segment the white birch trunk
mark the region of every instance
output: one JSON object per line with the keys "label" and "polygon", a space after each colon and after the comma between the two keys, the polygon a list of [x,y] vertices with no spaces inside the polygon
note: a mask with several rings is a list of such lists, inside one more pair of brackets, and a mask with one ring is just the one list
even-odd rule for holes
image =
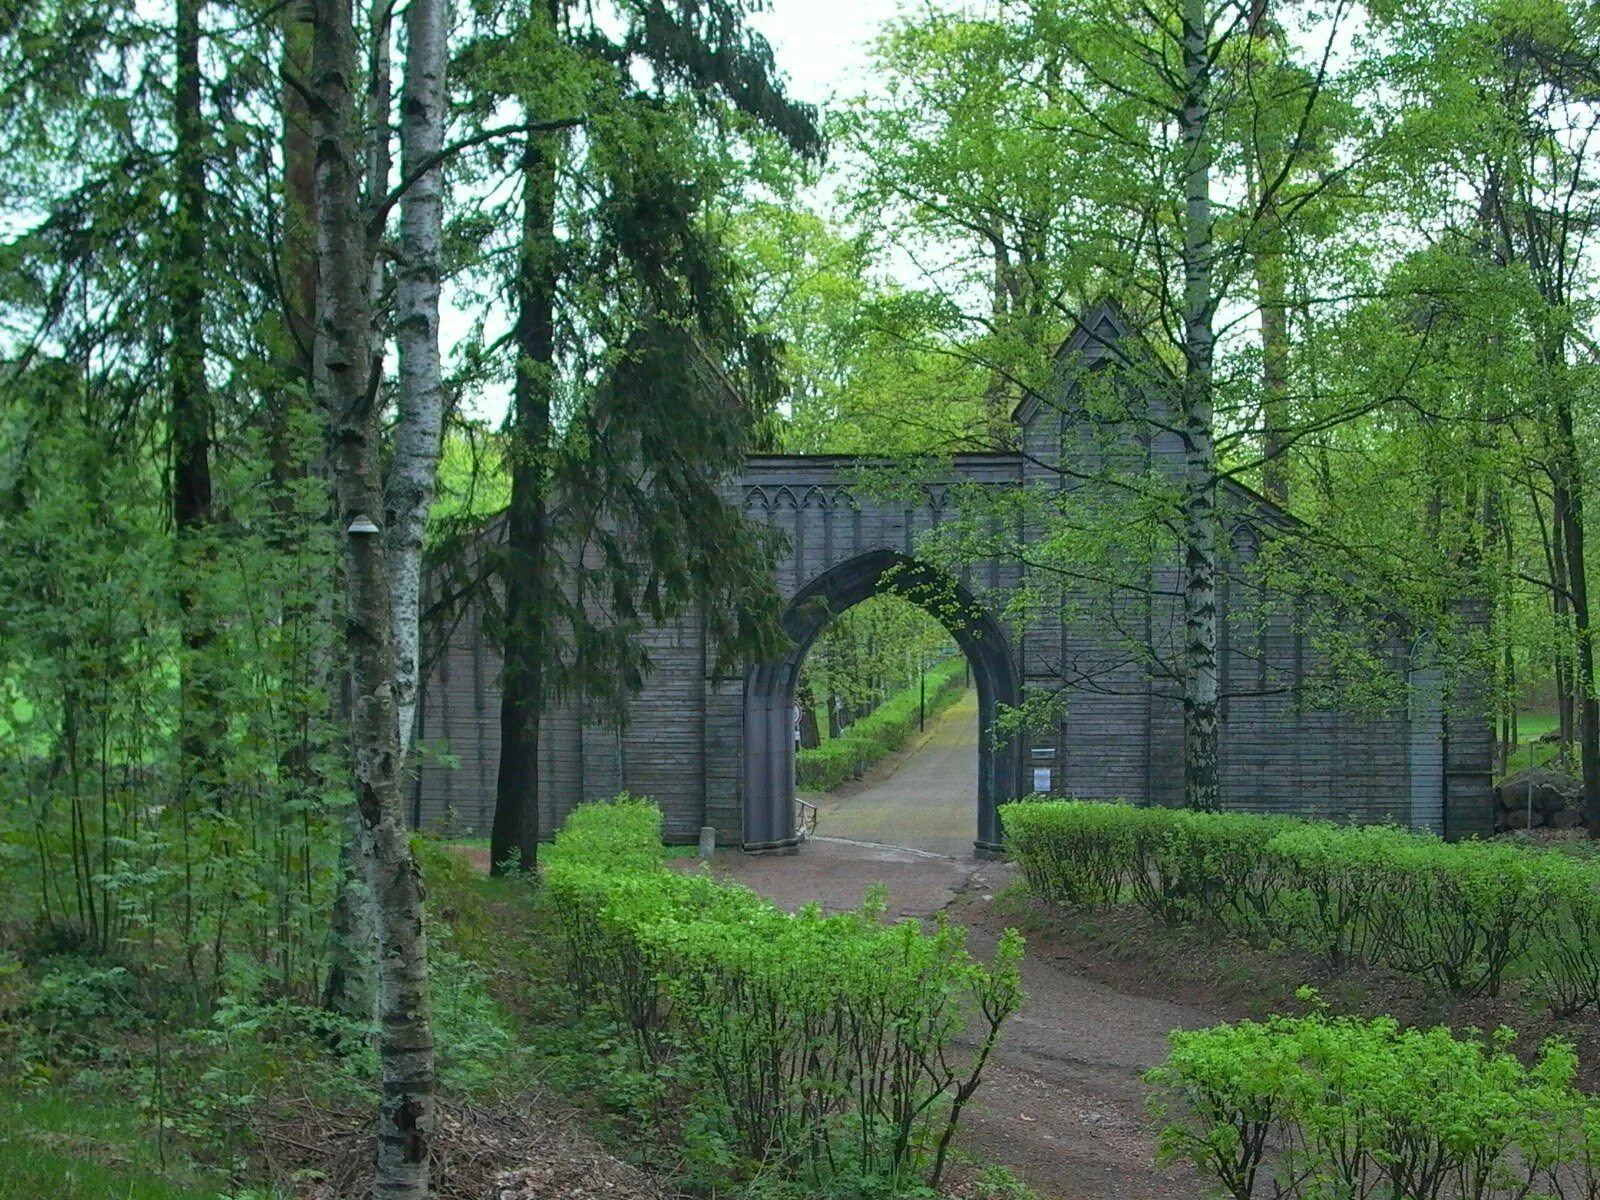
{"label": "white birch trunk", "polygon": [[[392,114],[392,92],[393,0],[372,0],[368,14],[371,49],[367,103],[367,153],[365,186],[367,207],[373,211],[384,201],[390,186],[392,160],[390,130]],[[373,352],[376,362],[382,363],[384,336],[379,318],[383,293],[384,276],[382,255],[373,252],[369,257],[369,287]],[[369,239],[374,247],[382,239],[380,234]]]}
{"label": "white birch trunk", "polygon": [[423,549],[428,516],[434,498],[444,410],[439,331],[443,199],[440,167],[412,177],[441,150],[445,121],[448,0],[411,0],[407,10],[407,52],[401,108],[401,180],[411,181],[400,202],[400,242],[396,281],[396,337],[399,369],[398,420],[386,493],[386,532],[395,646],[395,690],[402,762],[409,750],[414,728],[420,669],[420,618]]}
{"label": "white birch trunk", "polygon": [[[334,915],[333,964],[328,999],[338,1011],[371,1019],[376,1016],[376,982],[372,968],[377,954],[374,897],[361,880],[369,847],[358,846],[364,835],[359,815],[352,818],[349,843],[341,850],[341,882]],[[370,56],[367,75],[364,186],[365,212],[376,211],[388,193],[392,165],[389,134],[392,100],[392,0],[371,0],[367,15]],[[376,252],[383,234],[368,230],[364,238],[367,275],[369,341],[375,370],[382,371],[385,340],[380,315],[384,281],[383,257]]]}
{"label": "white birch trunk", "polygon": [[1212,405],[1212,377],[1214,354],[1212,261],[1214,252],[1208,135],[1210,52],[1205,0],[1184,0],[1182,38],[1185,93],[1179,119],[1184,158],[1184,200],[1183,258],[1185,274],[1183,326],[1185,369],[1179,427],[1184,450],[1182,580],[1185,633],[1183,683],[1185,802],[1191,809],[1214,810],[1221,808],[1218,749],[1220,694],[1218,655],[1216,471]]}
{"label": "white birch trunk", "polygon": [[435,1074],[428,1001],[428,977],[421,880],[407,840],[400,800],[389,587],[382,536],[360,532],[360,521],[380,511],[378,415],[375,402],[371,260],[361,199],[361,149],[353,84],[357,76],[351,0],[316,0],[311,78],[317,221],[318,276],[313,369],[313,390],[328,423],[338,518],[345,533],[346,625],[354,786],[363,836],[357,846],[373,896],[378,950],[378,1039],[381,1085],[373,1195],[380,1200],[424,1200],[428,1192],[429,1143],[432,1136]]}

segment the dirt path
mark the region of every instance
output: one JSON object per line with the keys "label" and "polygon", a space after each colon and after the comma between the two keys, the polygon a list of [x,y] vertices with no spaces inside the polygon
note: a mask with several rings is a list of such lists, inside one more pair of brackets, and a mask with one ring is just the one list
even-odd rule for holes
{"label": "dirt path", "polygon": [[[1192,1175],[1157,1170],[1153,1163],[1155,1130],[1146,1115],[1142,1074],[1164,1058],[1169,1030],[1213,1024],[1231,1015],[1200,1005],[1173,1003],[1152,988],[1145,991],[1077,951],[1034,938],[1021,968],[1029,999],[1009,1026],[969,1110],[959,1148],[1008,1168],[1047,1200],[1134,1200],[1168,1197],[1198,1200],[1204,1190]],[[976,823],[976,695],[971,691],[916,740],[856,783],[820,800],[819,832],[793,856],[762,857],[722,850],[710,865],[717,874],[743,883],[790,910],[815,901],[828,911],[853,910],[873,883],[887,884],[891,916],[925,919],[944,909],[968,929],[971,950],[986,960],[1007,923],[994,898],[1014,880],[1011,866],[971,857]],[[675,869],[697,871],[704,865],[693,858],[674,858]],[[462,848],[482,868],[487,869],[487,850]]]}
{"label": "dirt path", "polygon": [[[1010,1168],[1043,1196],[1072,1200],[1139,1200],[1146,1197],[1198,1197],[1202,1190],[1197,1180],[1154,1168],[1154,1130],[1146,1115],[1142,1073],[1163,1059],[1169,1030],[1217,1023],[1223,1014],[1119,989],[1090,977],[1066,952],[1031,946],[1022,968],[1029,1001],[1011,1024],[974,1104],[963,1141],[977,1155]],[[970,948],[986,959],[1007,922],[994,910],[994,897],[1014,879],[1010,865],[972,859],[976,822],[977,706],[973,689],[916,740],[857,782],[819,800],[818,833],[792,858],[719,854],[714,868],[791,909],[815,900],[830,912],[854,908],[872,883],[886,883],[892,916],[926,918],[946,908],[969,929]]]}
{"label": "dirt path", "polygon": [[958,702],[930,722],[924,734],[871,770],[862,781],[821,797],[808,797],[819,803],[817,834],[834,838],[907,847],[957,857],[970,856],[976,832],[978,718],[976,689],[969,688]]}
{"label": "dirt path", "polygon": [[[1008,1167],[1043,1196],[1071,1200],[1137,1200],[1144,1197],[1199,1197],[1203,1192],[1196,1180],[1153,1167],[1154,1130],[1145,1114],[1141,1073],[1165,1057],[1165,1036],[1172,1028],[1210,1025],[1224,1017],[1207,1009],[1122,991],[1090,978],[1067,957],[1032,947],[1022,967],[1029,1000],[1010,1026],[977,1098],[963,1140],[969,1150]],[[834,911],[857,906],[866,888],[880,880],[889,886],[891,914],[924,918],[946,907],[968,928],[972,950],[986,958],[1005,922],[994,910],[993,896],[1013,880],[1009,865],[818,837],[791,858],[719,855],[714,869],[765,894],[788,909],[813,900]]]}

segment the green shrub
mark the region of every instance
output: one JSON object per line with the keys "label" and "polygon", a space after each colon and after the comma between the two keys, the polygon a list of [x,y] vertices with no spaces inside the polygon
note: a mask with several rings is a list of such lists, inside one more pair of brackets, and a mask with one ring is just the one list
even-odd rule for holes
{"label": "green shrub", "polygon": [[1145,1078],[1154,1086],[1153,1107],[1166,1124],[1158,1144],[1162,1161],[1187,1161],[1234,1200],[1266,1195],[1291,1200],[1367,1196],[1401,1199],[1470,1196],[1487,1200],[1534,1195],[1597,1195],[1600,1110],[1573,1085],[1577,1062],[1570,1045],[1547,1042],[1534,1066],[1526,1067],[1507,1049],[1512,1035],[1503,1029],[1491,1042],[1454,1036],[1448,1029],[1403,1029],[1392,1019],[1330,1019],[1320,1013],[1171,1034],[1171,1056]]}
{"label": "green shrub", "polygon": [[[922,688],[911,687],[896,693],[872,712],[815,749],[799,750],[796,755],[796,784],[802,791],[831,791],[906,743],[917,729],[922,705]],[[956,658],[929,669],[926,680],[926,712],[930,717],[952,705],[965,691],[965,660]]]}
{"label": "green shrub", "polygon": [[[1021,938],[1008,931],[990,968],[968,955],[962,930],[942,919],[930,933],[914,921],[885,924],[881,892],[859,912],[825,916],[813,906],[791,916],[745,888],[664,868],[659,853],[659,813],[650,805],[630,801],[578,808],[546,857],[545,889],[567,945],[572,982],[582,995],[600,1004],[632,1038],[638,1065],[686,1088],[700,1103],[685,1127],[691,1153],[707,1158],[727,1147],[742,1161],[792,1176],[873,1178],[897,1187],[925,1170],[936,1183],[963,1108],[976,1088],[1004,1023],[1020,1003]],[[969,1018],[980,1023],[971,1037],[961,1037]]]}
{"label": "green shrub", "polygon": [[1131,899],[1159,919],[1175,922],[1194,919],[1212,912],[1225,912],[1242,925],[1267,925],[1275,909],[1279,883],[1268,867],[1266,845],[1285,823],[1279,820],[1235,814],[1198,814],[1182,810],[1087,802],[1036,801],[1005,806],[1002,814],[1008,849],[1021,868],[1029,889],[1048,899],[1075,904],[1108,905]]}
{"label": "green shrub", "polygon": [[1580,861],[1552,853],[1540,864],[1547,895],[1546,907],[1534,933],[1528,960],[1532,988],[1555,1014],[1566,1016],[1600,1004],[1600,873],[1591,860]]}
{"label": "green shrub", "polygon": [[1380,956],[1380,944],[1385,925],[1383,918],[1394,906],[1381,904],[1380,889],[1397,878],[1394,868],[1398,841],[1407,835],[1386,826],[1340,828],[1324,823],[1304,822],[1282,831],[1271,840],[1268,850],[1274,870],[1285,882],[1283,926],[1291,941],[1326,958],[1337,969],[1351,962],[1374,961]]}
{"label": "green shrub", "polygon": [[1385,826],[1354,827],[1285,817],[1207,813],[1106,803],[1038,801],[1008,805],[1001,811],[1008,846],[1030,890],[1049,900],[1078,905],[1109,905],[1131,900],[1166,923],[1209,921],[1256,940],[1282,941],[1323,956],[1336,970],[1354,962],[1378,964],[1419,977],[1454,995],[1499,994],[1507,978],[1520,977],[1557,1012],[1570,1013],[1600,1003],[1600,868],[1562,856],[1531,853],[1518,846],[1475,842],[1453,843]]}
{"label": "green shrub", "polygon": [[857,763],[865,752],[863,744],[848,736],[829,739],[817,748],[798,751],[796,755],[796,785],[799,790],[824,792],[833,790],[853,778]]}
{"label": "green shrub", "polygon": [[1134,847],[1138,832],[1159,818],[1156,810],[1140,810],[1133,807],[1078,803],[1031,802],[1006,806],[1002,809],[1007,848],[1020,867],[1029,890],[1046,899],[1069,904],[1106,905],[1118,903],[1124,896],[1139,857]]}

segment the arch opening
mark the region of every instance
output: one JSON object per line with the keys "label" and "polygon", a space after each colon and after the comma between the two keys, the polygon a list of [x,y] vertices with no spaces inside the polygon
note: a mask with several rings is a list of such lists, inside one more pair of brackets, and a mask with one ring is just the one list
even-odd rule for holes
{"label": "arch opening", "polygon": [[793,719],[796,683],[807,652],[833,618],[874,595],[895,594],[913,602],[936,618],[955,640],[972,669],[979,710],[978,781],[974,847],[980,855],[1001,851],[998,806],[1019,795],[1021,767],[1019,740],[997,737],[993,726],[1000,706],[1021,703],[1020,681],[1010,643],[1000,623],[957,581],[933,566],[889,549],[866,552],[831,568],[802,588],[787,607],[782,621],[793,645],[783,657],[751,667],[746,674],[743,791],[744,849],[751,853],[793,853],[799,845],[796,821]]}

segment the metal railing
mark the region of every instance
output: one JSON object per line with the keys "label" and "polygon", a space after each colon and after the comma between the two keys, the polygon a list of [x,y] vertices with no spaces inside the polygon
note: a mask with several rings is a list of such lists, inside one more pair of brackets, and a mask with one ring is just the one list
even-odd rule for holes
{"label": "metal railing", "polygon": [[796,803],[796,833],[799,840],[804,841],[816,831],[818,812],[817,806],[797,798]]}

